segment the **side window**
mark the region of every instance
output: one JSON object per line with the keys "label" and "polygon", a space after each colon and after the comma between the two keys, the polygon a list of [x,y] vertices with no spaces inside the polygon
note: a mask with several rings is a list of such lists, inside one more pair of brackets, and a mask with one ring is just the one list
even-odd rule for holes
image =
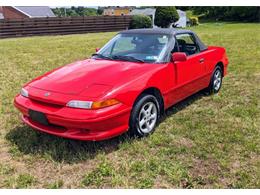
{"label": "side window", "polygon": [[179,51],[177,42],[176,41],[173,49],[171,52],[171,53],[178,52]]}
{"label": "side window", "polygon": [[190,34],[179,34],[177,35],[176,36],[176,40],[178,44],[179,50],[181,52],[185,52],[187,56],[188,55],[192,55],[198,53],[199,53],[199,49],[198,45],[197,45],[194,37]]}

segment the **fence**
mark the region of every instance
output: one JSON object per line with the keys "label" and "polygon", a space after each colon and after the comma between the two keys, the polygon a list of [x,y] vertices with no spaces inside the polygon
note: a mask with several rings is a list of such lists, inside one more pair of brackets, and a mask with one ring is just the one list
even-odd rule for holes
{"label": "fence", "polygon": [[127,29],[131,20],[131,16],[90,16],[86,17],[67,17],[63,18],[59,17],[47,18],[37,18],[15,19],[10,19],[0,20],[0,38],[21,37],[25,36],[54,35],[75,34],[95,32],[104,32],[124,30]]}

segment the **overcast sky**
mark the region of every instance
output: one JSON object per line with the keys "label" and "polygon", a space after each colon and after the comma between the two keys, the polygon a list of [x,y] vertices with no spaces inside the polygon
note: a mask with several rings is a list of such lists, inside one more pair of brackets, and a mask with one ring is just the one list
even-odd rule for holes
{"label": "overcast sky", "polygon": [[[49,6],[52,8],[69,8],[72,6]],[[98,6],[82,6],[85,7],[98,9]],[[74,6],[77,7],[79,6]]]}

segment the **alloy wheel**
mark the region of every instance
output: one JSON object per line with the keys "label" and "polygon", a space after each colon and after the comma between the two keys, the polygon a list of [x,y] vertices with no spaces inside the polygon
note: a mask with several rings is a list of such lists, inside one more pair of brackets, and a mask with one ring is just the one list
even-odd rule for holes
{"label": "alloy wheel", "polygon": [[138,123],[140,130],[144,133],[150,133],[154,128],[156,124],[158,116],[158,113],[157,108],[154,102],[147,102],[142,106],[140,110],[138,119]]}
{"label": "alloy wheel", "polygon": [[218,91],[220,89],[222,80],[222,75],[220,70],[218,69],[217,69],[214,74],[213,87],[215,91]]}

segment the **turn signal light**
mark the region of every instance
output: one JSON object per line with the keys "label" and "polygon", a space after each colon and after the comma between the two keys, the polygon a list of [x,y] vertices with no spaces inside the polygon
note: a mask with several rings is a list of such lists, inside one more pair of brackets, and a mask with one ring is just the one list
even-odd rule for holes
{"label": "turn signal light", "polygon": [[120,103],[118,100],[114,99],[108,99],[108,100],[93,102],[91,108],[93,109],[97,109],[106,107],[118,104]]}
{"label": "turn signal light", "polygon": [[69,107],[75,108],[90,109],[98,109],[114,105],[121,103],[118,100],[114,99],[108,99],[108,100],[92,102],[93,101],[88,101],[72,100],[67,103],[68,108]]}

